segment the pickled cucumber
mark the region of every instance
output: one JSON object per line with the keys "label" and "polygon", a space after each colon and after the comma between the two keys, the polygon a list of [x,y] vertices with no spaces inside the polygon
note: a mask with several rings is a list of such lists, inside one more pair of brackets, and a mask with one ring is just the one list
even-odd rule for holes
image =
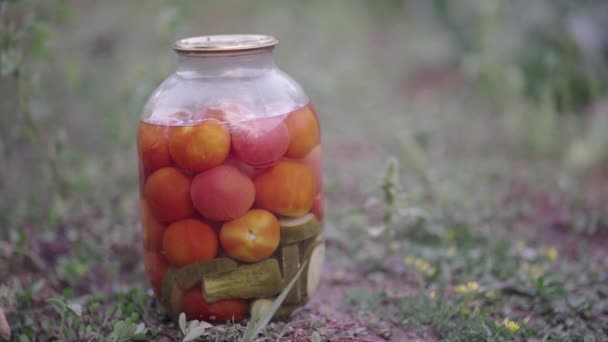
{"label": "pickled cucumber", "polygon": [[321,231],[321,225],[313,213],[307,213],[305,215],[293,218],[282,218],[278,220],[281,228],[280,238],[280,242],[282,245],[296,243],[313,237]]}
{"label": "pickled cucumber", "polygon": [[183,290],[187,290],[200,283],[202,277],[206,274],[231,272],[237,268],[238,264],[235,260],[229,258],[222,257],[198,262],[179,268],[176,272],[175,277],[178,284]]}
{"label": "pickled cucumber", "polygon": [[170,267],[163,277],[161,292],[162,301],[168,309],[172,316],[178,316],[181,312],[181,303],[184,293],[191,288],[199,284],[204,274],[212,274],[232,271],[236,269],[238,265],[236,261],[228,258],[218,258],[214,259],[198,262],[179,268]]}
{"label": "pickled cucumber", "polygon": [[[301,263],[300,262],[299,248],[297,244],[293,244],[289,245],[286,245],[281,248],[281,267],[284,281],[287,285],[294,277],[300,268]],[[298,279],[287,295],[284,301],[285,304],[296,304],[300,303],[302,298],[301,291],[300,279]]]}
{"label": "pickled cucumber", "polygon": [[206,301],[210,303],[216,302],[223,299],[250,298],[259,298],[270,297],[282,291],[284,284],[281,274],[278,261],[272,257],[263,261],[257,263],[239,266],[237,269],[227,273],[202,275],[202,283],[203,295]]}
{"label": "pickled cucumber", "polygon": [[162,284],[161,293],[161,302],[165,305],[169,312],[173,316],[177,316],[181,311],[181,303],[184,291],[178,284],[175,276],[176,276],[177,271],[174,267],[170,267],[164,275]]}
{"label": "pickled cucumber", "polygon": [[302,296],[305,298],[312,296],[318,286],[320,280],[324,259],[325,249],[323,236],[321,235],[300,243],[301,252],[301,263],[308,259],[308,262],[306,266],[302,277],[300,281]]}

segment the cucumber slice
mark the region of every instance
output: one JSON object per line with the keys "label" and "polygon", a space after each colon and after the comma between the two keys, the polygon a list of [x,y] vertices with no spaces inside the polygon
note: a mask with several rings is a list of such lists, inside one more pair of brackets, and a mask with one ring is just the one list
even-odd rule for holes
{"label": "cucumber slice", "polygon": [[320,243],[313,251],[308,264],[308,270],[306,280],[306,293],[308,297],[312,296],[318,287],[321,279],[321,274],[325,258],[325,247],[324,243]]}
{"label": "cucumber slice", "polygon": [[320,233],[322,226],[313,213],[306,213],[305,215],[293,218],[282,218],[278,220],[281,228],[280,238],[280,242],[282,245],[296,243],[310,238]]}
{"label": "cucumber slice", "polygon": [[317,237],[304,241],[300,243],[301,253],[301,263],[308,259],[308,262],[303,275],[300,280],[302,296],[308,299],[314,293],[319,283],[324,261],[325,248],[323,235],[318,235]]}
{"label": "cucumber slice", "polygon": [[278,293],[283,289],[284,285],[280,270],[278,261],[273,257],[257,263],[239,266],[236,270],[226,273],[203,275],[202,280],[203,296],[208,303],[212,303],[224,299],[247,298],[261,298],[273,296]]}
{"label": "cucumber slice", "polygon": [[[286,245],[281,248],[281,266],[284,282],[287,284],[294,278],[300,268],[301,263],[300,262],[299,248],[297,244],[293,244],[289,245]],[[302,298],[300,280],[298,279],[287,295],[284,301],[285,304],[297,304],[301,302]]]}

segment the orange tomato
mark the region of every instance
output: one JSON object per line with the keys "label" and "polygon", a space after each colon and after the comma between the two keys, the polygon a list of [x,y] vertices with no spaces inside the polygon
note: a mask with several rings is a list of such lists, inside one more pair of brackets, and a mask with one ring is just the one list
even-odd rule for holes
{"label": "orange tomato", "polygon": [[285,216],[300,216],[306,214],[311,208],[316,194],[314,177],[311,171],[304,165],[298,162],[284,160],[254,177],[255,193],[255,203],[260,207],[271,211],[277,214]]}
{"label": "orange tomato", "polygon": [[321,145],[318,145],[312,149],[304,158],[299,160],[301,162],[308,167],[311,171],[315,179],[315,186],[316,192],[320,192],[322,189],[322,166]]}
{"label": "orange tomato", "polygon": [[240,299],[221,300],[213,303],[207,303],[203,297],[201,288],[197,287],[192,289],[185,293],[182,299],[182,311],[185,313],[188,320],[202,320],[212,322],[224,323],[228,321],[240,321],[244,318],[247,311],[247,304],[246,300]]}
{"label": "orange tomato", "polygon": [[315,113],[311,106],[307,106],[290,113],[285,120],[285,122],[290,136],[289,145],[286,154],[287,157],[294,158],[304,158],[311,150],[315,146],[320,143],[320,135],[319,124]]}
{"label": "orange tomato", "polygon": [[194,210],[190,198],[190,188],[191,178],[178,169],[173,167],[166,167],[158,170],[151,175],[147,180],[144,186],[144,195],[152,215],[161,222],[170,222],[189,217],[193,214]]}
{"label": "orange tomato", "polygon": [[141,164],[145,174],[152,172],[163,167],[170,166],[171,162],[171,158],[169,152],[167,140],[168,131],[168,127],[150,124],[145,122],[140,122],[138,129],[138,152]]}
{"label": "orange tomato", "polygon": [[258,118],[237,122],[231,124],[232,144],[234,155],[241,161],[249,165],[256,167],[267,167],[273,164],[281,158],[285,153],[289,144],[289,133],[286,126],[283,121],[282,117],[268,117],[264,118]]}
{"label": "orange tomato", "polygon": [[156,252],[145,252],[144,259],[144,267],[151,285],[156,295],[160,297],[163,278],[165,273],[169,266],[166,260],[160,253]]}
{"label": "orange tomato", "polygon": [[169,138],[169,151],[175,162],[184,169],[191,172],[200,172],[221,164],[226,158],[230,150],[230,134],[227,128],[217,120],[213,119],[208,119],[197,125],[176,127],[172,129]]}
{"label": "orange tomato", "polygon": [[229,256],[240,261],[247,262],[255,262],[263,260],[271,256],[277,248],[280,240],[280,227],[278,221],[274,215],[268,211],[261,209],[254,209],[249,211],[241,217],[223,224],[220,233],[220,239],[222,247]]}
{"label": "orange tomato", "polygon": [[242,216],[252,206],[255,196],[255,189],[253,183],[250,178],[233,166],[226,165],[222,165],[200,173],[194,178],[191,188],[191,197],[195,207],[202,216],[208,219],[218,221],[223,221],[233,219]]}
{"label": "orange tomato", "polygon": [[165,228],[165,226],[159,222],[151,215],[150,210],[145,200],[141,200],[141,219],[143,229],[144,243],[144,249],[148,251],[160,251],[162,244],[162,238]]}
{"label": "orange tomato", "polygon": [[199,220],[193,219],[186,219],[171,224],[166,230],[163,237],[163,252],[171,264],[177,267],[181,267],[191,263],[212,259],[217,255],[219,247],[218,237],[214,230],[208,225]]}

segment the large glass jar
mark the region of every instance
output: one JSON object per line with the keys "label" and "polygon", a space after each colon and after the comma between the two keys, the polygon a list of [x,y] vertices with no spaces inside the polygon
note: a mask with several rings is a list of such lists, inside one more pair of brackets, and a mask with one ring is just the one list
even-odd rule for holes
{"label": "large glass jar", "polygon": [[155,293],[174,317],[184,311],[189,319],[223,322],[229,320],[239,321],[248,315],[251,307],[264,307],[281,292],[304,264],[303,272],[289,292],[278,312],[278,316],[287,316],[310,297],[318,286],[324,258],[322,177],[319,121],[315,110],[299,85],[274,65],[272,53],[277,40],[270,36],[252,35],[215,35],[189,38],[177,41],[173,47],[179,58],[177,70],[165,80],[151,96],[144,109],[138,131],[138,148],[145,269]]}

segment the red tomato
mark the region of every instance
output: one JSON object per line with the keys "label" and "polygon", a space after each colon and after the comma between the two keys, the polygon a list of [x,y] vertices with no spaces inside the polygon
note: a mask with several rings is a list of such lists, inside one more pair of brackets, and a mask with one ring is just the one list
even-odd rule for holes
{"label": "red tomato", "polygon": [[190,290],[184,294],[182,301],[182,310],[186,315],[188,320],[202,320],[212,322],[224,323],[228,321],[242,321],[247,311],[247,302],[242,299],[223,300],[213,303],[207,303],[203,297],[201,288],[197,287]]}
{"label": "red tomato", "polygon": [[144,196],[151,212],[153,216],[162,222],[170,222],[186,218],[192,215],[195,212],[190,199],[190,188],[191,178],[178,169],[173,167],[166,167],[158,170],[151,175],[147,180],[144,186]]}
{"label": "red tomato", "polygon": [[166,230],[163,237],[163,250],[170,263],[178,267],[181,267],[191,263],[212,259],[217,255],[219,247],[219,243],[217,235],[211,227],[201,221],[194,219],[186,219],[171,224]]}
{"label": "red tomato", "polygon": [[272,165],[284,155],[289,145],[289,134],[282,117],[268,117],[266,118],[258,118],[237,122],[231,124],[232,146],[235,156],[241,161],[249,165],[256,167],[267,167]]}
{"label": "red tomato", "polygon": [[144,258],[144,262],[145,270],[148,276],[150,282],[157,296],[160,297],[161,295],[161,288],[164,275],[167,270],[169,266],[166,260],[160,253],[156,252],[145,252]]}
{"label": "red tomato", "polygon": [[190,190],[190,194],[195,207],[202,216],[208,219],[218,221],[223,221],[237,218],[245,214],[254,202],[255,194],[255,189],[253,183],[249,177],[233,166],[225,165],[220,165],[197,175],[194,179]]}

